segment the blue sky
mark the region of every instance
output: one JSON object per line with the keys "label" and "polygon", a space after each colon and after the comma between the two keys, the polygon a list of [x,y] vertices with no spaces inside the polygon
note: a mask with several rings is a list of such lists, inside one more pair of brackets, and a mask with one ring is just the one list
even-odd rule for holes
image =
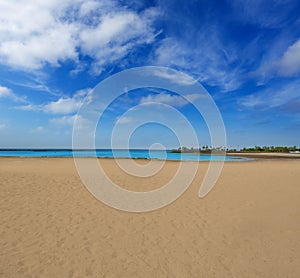
{"label": "blue sky", "polygon": [[[229,147],[239,147],[257,145],[300,145],[300,2],[295,0],[253,1],[232,0],[228,1],[178,1],[174,0],[140,1],[83,0],[67,1],[50,0],[40,1],[0,1],[0,148],[31,147],[41,148],[54,147],[70,147],[72,140],[72,126],[74,118],[84,99],[97,84],[114,73],[137,66],[166,66],[182,71],[199,81],[213,97],[221,112],[225,125]],[[128,109],[148,99],[172,105],[187,117],[194,127],[199,138],[200,145],[210,144],[209,135],[203,120],[193,109],[192,105],[186,104],[173,93],[156,90],[141,90],[137,93],[127,94],[114,102],[103,118],[105,130],[97,132],[97,147],[109,147],[110,130],[118,120],[126,130],[138,118],[148,113],[163,113],[154,105],[137,109],[136,113],[119,119]],[[143,148],[155,143],[163,143],[167,148],[179,146],[176,137],[168,128],[155,124],[149,124],[138,129],[131,138],[131,147]]]}

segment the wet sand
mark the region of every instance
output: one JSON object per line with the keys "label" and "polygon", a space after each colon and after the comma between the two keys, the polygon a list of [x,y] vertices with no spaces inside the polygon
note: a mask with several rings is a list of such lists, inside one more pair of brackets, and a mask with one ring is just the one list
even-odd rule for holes
{"label": "wet sand", "polygon": [[228,156],[234,156],[241,157],[254,158],[273,159],[300,159],[300,154],[298,153],[268,153],[258,152],[260,153],[251,152],[247,153],[245,152],[243,153],[227,153]]}
{"label": "wet sand", "polygon": [[[164,208],[149,213],[129,213],[110,208],[94,198],[83,185],[76,171],[73,160],[69,158],[0,158],[0,169],[1,224],[0,233],[0,277],[251,277],[300,277],[300,160],[274,160],[225,163],[224,169],[218,182],[212,191],[203,199],[198,199],[198,190],[208,164],[204,162],[199,163],[199,170],[194,181],[187,191],[175,202]],[[112,159],[101,159],[101,163],[109,176],[122,187],[133,190],[149,190],[157,188],[172,178],[178,167],[178,162],[168,162],[160,173],[152,178],[134,178],[118,169]]]}

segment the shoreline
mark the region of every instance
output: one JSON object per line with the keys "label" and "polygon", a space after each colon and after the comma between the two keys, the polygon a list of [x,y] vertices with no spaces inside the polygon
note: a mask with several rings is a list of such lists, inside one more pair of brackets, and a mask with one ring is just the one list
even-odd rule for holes
{"label": "shoreline", "polygon": [[[234,160],[224,160],[224,162],[248,162],[258,160],[270,159],[274,160],[278,160],[287,159],[291,160],[296,159],[294,160],[300,159],[300,154],[278,153],[226,153],[224,157],[230,157]],[[0,156],[0,159],[15,158],[19,158],[30,159],[35,158],[50,159],[57,158],[61,159],[64,158],[68,159],[81,158],[96,158],[101,160],[104,159],[112,160],[115,159],[131,159],[135,160],[158,161],[182,162],[209,162],[210,160],[182,160],[170,159],[148,158],[145,157],[141,158],[137,158],[119,157],[113,158],[115,157],[108,157],[78,156],[24,156]],[[199,154],[206,156],[218,156],[218,154]],[[222,160],[212,160],[212,162],[216,162]],[[247,160],[242,160],[245,158],[250,158]]]}
{"label": "shoreline", "polygon": [[250,158],[273,159],[300,159],[300,154],[281,153],[227,153],[227,156],[230,156],[235,157],[233,156],[242,157]]}

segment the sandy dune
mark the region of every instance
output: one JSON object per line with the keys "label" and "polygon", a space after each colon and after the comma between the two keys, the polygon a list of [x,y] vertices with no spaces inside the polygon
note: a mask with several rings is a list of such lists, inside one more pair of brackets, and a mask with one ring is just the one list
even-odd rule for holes
{"label": "sandy dune", "polygon": [[[98,201],[86,190],[78,176],[72,159],[64,158],[0,158],[1,227],[0,232],[0,277],[176,277],[300,277],[300,160],[236,162],[226,163],[222,175],[214,189],[203,199],[199,199],[197,194],[208,163],[200,163],[200,169],[195,180],[184,195],[167,207],[153,212],[145,213],[126,213],[111,208]],[[175,162],[168,162],[162,171],[156,177],[145,179],[132,177],[120,171],[112,160],[101,160],[102,165],[113,180],[126,188],[138,190],[156,188],[171,178],[179,165]]]}

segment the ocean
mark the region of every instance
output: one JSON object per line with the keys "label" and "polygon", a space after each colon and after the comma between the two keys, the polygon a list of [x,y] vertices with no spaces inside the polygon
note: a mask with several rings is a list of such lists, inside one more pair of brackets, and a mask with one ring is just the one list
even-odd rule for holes
{"label": "ocean", "polygon": [[190,153],[174,153],[169,150],[165,151],[161,150],[139,150],[135,149],[129,150],[122,150],[100,149],[95,150],[97,151],[85,150],[57,149],[6,149],[4,150],[0,150],[0,157],[74,157],[94,157],[96,156],[100,158],[123,158],[146,159],[173,160],[174,161],[219,161],[223,160],[228,161],[245,161],[250,159],[241,157],[235,157],[215,155],[206,154]]}

